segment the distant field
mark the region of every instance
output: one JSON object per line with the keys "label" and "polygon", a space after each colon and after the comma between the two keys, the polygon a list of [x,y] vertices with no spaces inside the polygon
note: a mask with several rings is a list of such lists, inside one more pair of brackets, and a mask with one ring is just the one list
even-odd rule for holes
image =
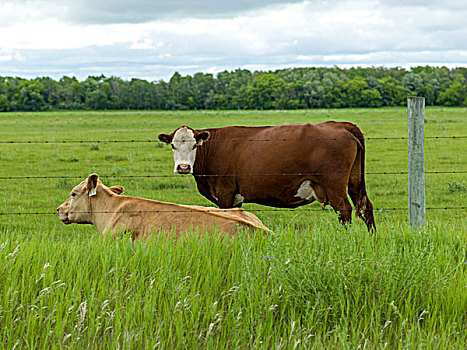
{"label": "distant field", "polygon": [[[45,213],[41,215],[0,215],[0,344],[2,348],[89,347],[93,348],[186,347],[322,348],[334,346],[338,348],[466,348],[467,337],[467,222],[465,210],[427,210],[427,230],[419,233],[410,232],[407,225],[407,174],[372,174],[373,173],[407,171],[407,140],[383,140],[370,138],[407,136],[407,114],[405,108],[294,111],[164,112],[57,112],[0,114],[0,213]],[[366,152],[367,189],[376,211],[377,237],[368,235],[364,224],[357,219],[349,229],[339,227],[335,213],[318,211],[318,203],[292,210],[267,211],[268,207],[246,203],[243,208],[253,211],[276,233],[275,237],[237,238],[231,241],[186,238],[180,245],[159,237],[154,244],[131,244],[127,238],[104,245],[93,226],[63,225],[53,212],[68,196],[71,189],[91,173],[97,172],[106,185],[123,185],[125,194],[185,204],[213,205],[198,193],[192,177],[127,178],[136,175],[173,175],[172,149],[158,142],[115,142],[111,141],[155,141],[160,132],[170,132],[182,124],[197,128],[237,125],[275,125],[292,123],[321,122],[327,120],[348,121],[358,124],[367,139]],[[426,174],[426,206],[439,208],[467,206],[467,173]],[[426,139],[426,171],[467,171],[467,143],[465,139]],[[467,108],[426,108],[426,137],[467,135]],[[8,141],[67,141],[74,143],[4,143]],[[37,179],[1,179],[16,176],[45,177]]]}

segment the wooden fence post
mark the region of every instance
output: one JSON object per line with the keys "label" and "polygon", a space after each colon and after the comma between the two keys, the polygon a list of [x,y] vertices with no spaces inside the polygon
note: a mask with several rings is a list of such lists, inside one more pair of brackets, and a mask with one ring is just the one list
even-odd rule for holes
{"label": "wooden fence post", "polygon": [[408,100],[408,194],[409,216],[409,221],[411,229],[421,229],[425,228],[425,217],[426,213],[425,204],[425,188],[424,149],[424,128],[425,106],[425,99],[421,97],[409,97]]}

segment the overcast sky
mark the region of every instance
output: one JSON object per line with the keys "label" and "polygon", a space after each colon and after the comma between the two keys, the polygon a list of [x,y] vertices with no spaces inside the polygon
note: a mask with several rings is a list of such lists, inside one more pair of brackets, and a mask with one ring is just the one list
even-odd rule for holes
{"label": "overcast sky", "polygon": [[48,76],[58,79],[64,75],[75,76],[81,80],[91,75],[117,76],[126,79],[168,80],[176,70],[183,75],[199,72],[210,73],[241,68],[256,70],[314,66],[399,66],[407,68],[418,65],[467,66],[467,3],[457,0],[226,0],[0,0],[0,76],[18,76],[29,78]]}

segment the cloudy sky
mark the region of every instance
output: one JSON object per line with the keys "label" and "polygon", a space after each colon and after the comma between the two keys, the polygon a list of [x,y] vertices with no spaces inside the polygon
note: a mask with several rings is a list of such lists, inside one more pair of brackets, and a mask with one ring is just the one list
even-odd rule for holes
{"label": "cloudy sky", "polygon": [[58,79],[64,75],[75,76],[81,80],[90,75],[118,76],[127,79],[168,80],[176,70],[183,75],[199,72],[210,73],[241,68],[257,70],[313,66],[399,66],[407,68],[418,65],[467,66],[467,4],[459,0],[172,0],[0,0],[0,76],[18,76],[29,78],[48,76]]}

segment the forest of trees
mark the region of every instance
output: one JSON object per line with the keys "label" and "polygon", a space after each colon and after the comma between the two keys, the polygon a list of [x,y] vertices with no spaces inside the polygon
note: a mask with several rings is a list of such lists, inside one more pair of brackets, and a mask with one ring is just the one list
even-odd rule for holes
{"label": "forest of trees", "polygon": [[161,110],[232,109],[287,109],[310,108],[370,107],[405,105],[407,96],[421,96],[426,98],[426,105],[457,106],[467,106],[467,68],[454,68],[422,66],[410,69],[374,67],[342,69],[338,68],[299,68],[279,70],[267,72],[246,70],[224,71],[216,75],[200,73],[185,77],[176,72],[168,82],[163,81],[151,82],[138,79],[124,80],[117,77],[91,76],[83,81],[64,76],[59,81],[46,77],[29,80],[16,77],[0,77],[0,111],[38,111],[62,109],[76,110],[87,109],[100,110],[104,109]]}

